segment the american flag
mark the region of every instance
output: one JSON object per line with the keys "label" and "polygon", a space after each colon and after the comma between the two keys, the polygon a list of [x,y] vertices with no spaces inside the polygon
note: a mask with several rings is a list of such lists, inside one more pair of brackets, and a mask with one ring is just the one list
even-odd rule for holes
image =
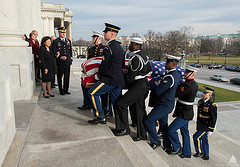
{"label": "american flag", "polygon": [[[150,62],[152,69],[151,79],[157,80],[161,80],[163,76],[164,76],[167,71],[165,68],[165,62],[163,61],[150,61]],[[185,82],[184,77],[184,72],[185,70],[181,67],[177,65],[176,69],[179,74],[181,78],[181,82],[183,83]]]}
{"label": "american flag", "polygon": [[[87,60],[81,64],[82,72],[81,80],[83,85],[88,88],[94,85],[97,81],[96,81],[94,76],[98,73],[98,68],[101,63],[102,59],[102,57],[95,57],[88,60]],[[161,61],[149,61],[152,67],[152,71],[148,74],[147,75],[148,79],[161,80],[161,79],[165,74],[167,70],[165,68],[165,62]],[[184,69],[179,66],[177,66],[176,70],[177,70],[181,77],[181,82],[184,82],[183,75],[184,77]],[[128,69],[128,59],[126,59],[124,69]]]}

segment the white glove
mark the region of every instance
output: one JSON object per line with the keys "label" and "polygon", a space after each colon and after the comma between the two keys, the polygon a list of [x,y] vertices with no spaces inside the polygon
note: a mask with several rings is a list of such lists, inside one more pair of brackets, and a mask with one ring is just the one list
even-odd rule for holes
{"label": "white glove", "polygon": [[100,80],[100,79],[97,74],[94,76],[95,80]]}
{"label": "white glove", "polygon": [[209,131],[207,133],[208,136],[212,135],[213,132]]}

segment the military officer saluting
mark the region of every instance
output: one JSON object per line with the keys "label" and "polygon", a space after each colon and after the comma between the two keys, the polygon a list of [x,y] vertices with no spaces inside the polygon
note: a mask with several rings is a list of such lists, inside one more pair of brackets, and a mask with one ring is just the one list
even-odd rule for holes
{"label": "military officer saluting", "polygon": [[102,41],[103,35],[100,33],[96,31],[93,31],[92,39],[92,43],[95,45],[89,49],[88,52],[87,59],[89,59],[95,57],[102,57],[103,55],[103,50],[105,47],[102,43]]}
{"label": "military officer saluting", "polygon": [[[188,127],[189,123],[189,121],[193,119],[193,105],[196,94],[198,90],[198,85],[194,79],[198,70],[199,69],[190,66],[186,66],[185,72],[184,74],[185,82],[180,84],[179,85],[176,92],[175,97],[179,97],[178,98],[173,116],[177,118],[169,125],[168,130],[169,138],[173,147],[173,151],[167,150],[170,152],[167,152],[173,154],[177,154],[182,158],[190,158],[191,156],[191,152],[190,139]],[[181,150],[181,143],[180,143],[177,131],[179,128],[182,136],[183,145],[182,154],[180,154]]]}
{"label": "military officer saluting", "polygon": [[90,88],[88,92],[90,97],[94,115],[96,118],[92,120],[89,120],[88,123],[92,124],[96,124],[100,123],[102,124],[106,124],[106,121],[104,111],[99,96],[108,93],[106,92],[110,92],[111,100],[115,110],[116,101],[117,102],[121,95],[121,92],[122,88],[125,84],[123,73],[123,67],[125,63],[124,58],[124,51],[121,46],[119,42],[115,39],[118,33],[121,28],[117,26],[107,23],[105,23],[104,37],[108,42],[107,41],[107,46],[104,48],[102,61],[99,67],[99,71],[96,77],[100,79],[94,86]]}
{"label": "military officer saluting", "polygon": [[214,91],[214,90],[208,87],[205,87],[205,89],[203,93],[203,98],[198,101],[198,107],[197,126],[197,131],[193,136],[194,144],[196,152],[197,153],[192,156],[196,157],[200,157],[204,160],[209,160],[209,150],[208,137],[214,130],[217,118],[217,105],[210,100],[210,98],[212,95]]}
{"label": "military officer saluting", "polygon": [[[70,94],[72,94],[68,91],[69,87],[70,71],[70,67],[72,63],[72,49],[71,42],[69,39],[65,38],[66,34],[66,27],[59,27],[58,30],[59,36],[53,43],[53,52],[57,59],[57,76],[59,91],[61,95]],[[64,76],[64,80],[62,84],[62,79]]]}

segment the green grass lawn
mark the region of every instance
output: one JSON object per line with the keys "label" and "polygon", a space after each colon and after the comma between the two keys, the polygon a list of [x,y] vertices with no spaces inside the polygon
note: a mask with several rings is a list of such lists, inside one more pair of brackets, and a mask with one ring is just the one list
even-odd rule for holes
{"label": "green grass lawn", "polygon": [[240,93],[238,92],[233,91],[221,88],[208,85],[200,83],[198,83],[199,89],[199,91],[203,91],[204,90],[203,86],[206,86],[211,88],[215,90],[215,102],[221,102],[236,101],[240,101]]}
{"label": "green grass lawn", "polygon": [[[199,63],[202,64],[210,64],[215,63],[224,65],[225,63],[225,57],[223,56],[218,56],[210,57],[210,61],[209,58],[209,56],[200,56],[199,59]],[[227,57],[226,62],[227,65],[240,65],[240,56],[230,56],[232,57]],[[198,62],[198,57],[194,58],[195,57],[186,57],[186,58],[190,64],[191,62],[196,63]]]}

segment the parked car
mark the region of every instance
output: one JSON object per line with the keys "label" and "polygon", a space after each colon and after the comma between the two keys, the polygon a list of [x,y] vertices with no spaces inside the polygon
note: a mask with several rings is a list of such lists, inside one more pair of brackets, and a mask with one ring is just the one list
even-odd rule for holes
{"label": "parked car", "polygon": [[212,75],[210,78],[210,79],[219,81],[223,82],[227,82],[229,80],[227,78],[221,75]]}
{"label": "parked car", "polygon": [[235,71],[235,69],[239,66],[233,65],[229,65],[225,67],[226,70]]}
{"label": "parked car", "polygon": [[230,83],[240,85],[240,78],[232,78],[234,79],[230,79]]}
{"label": "parked car", "polygon": [[204,66],[198,63],[189,63],[190,66],[199,68],[202,67]]}
{"label": "parked car", "polygon": [[210,69],[217,69],[222,68],[222,65],[218,64],[212,64],[207,67]]}
{"label": "parked car", "polygon": [[240,66],[238,66],[235,70],[235,71],[240,72]]}

